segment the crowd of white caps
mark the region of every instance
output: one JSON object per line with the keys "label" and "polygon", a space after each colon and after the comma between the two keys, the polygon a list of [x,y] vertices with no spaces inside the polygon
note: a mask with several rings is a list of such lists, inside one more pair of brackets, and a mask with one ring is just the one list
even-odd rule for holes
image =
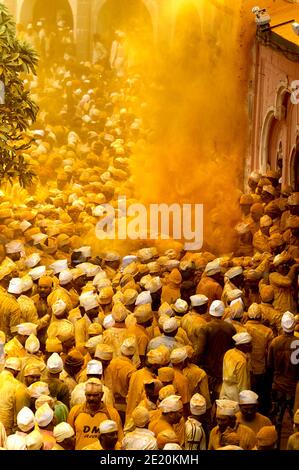
{"label": "crowd of white caps", "polygon": [[[142,103],[142,80],[140,76],[118,77],[101,65],[71,64],[70,70],[66,65],[52,70],[40,85],[37,79],[30,84],[42,108],[31,135],[36,139],[26,155],[39,177],[30,194],[20,191],[0,192],[0,245],[1,249],[0,282],[0,447],[11,450],[64,449],[188,449],[198,450],[223,448],[250,449],[277,446],[280,423],[277,410],[270,416],[270,404],[280,403],[271,392],[286,393],[295,408],[298,366],[276,361],[277,341],[297,337],[299,194],[280,184],[280,174],[270,171],[265,174],[254,172],[250,175],[248,189],[240,198],[242,219],[235,229],[237,245],[235,252],[220,257],[207,251],[185,252],[181,244],[173,242],[166,251],[146,244],[122,254],[94,242],[95,225],[105,214],[103,203],[115,204],[119,195],[134,201],[129,161],[135,144],[141,145],[151,134],[139,113],[146,115],[146,103]],[[266,388],[259,385],[269,370],[275,373]],[[256,410],[253,418],[247,420],[244,406]],[[294,416],[295,424],[299,422],[298,411]]]}

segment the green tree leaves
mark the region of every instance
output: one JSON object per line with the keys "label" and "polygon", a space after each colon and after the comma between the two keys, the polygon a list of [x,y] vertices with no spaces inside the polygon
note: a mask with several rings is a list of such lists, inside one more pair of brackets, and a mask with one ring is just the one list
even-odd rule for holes
{"label": "green tree leaves", "polygon": [[30,142],[26,142],[23,134],[35,120],[38,112],[38,106],[30,99],[30,92],[25,90],[23,79],[25,74],[31,74],[36,75],[36,69],[38,62],[38,58],[37,54],[30,45],[16,38],[16,33],[15,24],[12,17],[8,12],[5,6],[0,3],[0,80],[5,86],[4,104],[0,104],[0,183],[7,181],[13,183],[17,178],[22,187],[30,184],[35,176],[24,159],[22,152],[30,148]]}

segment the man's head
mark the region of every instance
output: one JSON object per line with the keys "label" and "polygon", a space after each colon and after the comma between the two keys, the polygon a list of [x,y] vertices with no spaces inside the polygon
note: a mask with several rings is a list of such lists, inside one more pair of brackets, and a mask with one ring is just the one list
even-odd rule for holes
{"label": "man's head", "polygon": [[49,276],[43,276],[39,279],[38,286],[38,292],[39,296],[43,299],[46,299],[51,292],[53,287],[53,279]]}
{"label": "man's head", "polygon": [[72,426],[65,422],[61,422],[55,426],[53,430],[53,435],[56,440],[56,442],[66,450],[74,450],[75,445],[75,441],[74,437],[75,433],[72,427]]}
{"label": "man's head", "polygon": [[30,364],[27,364],[24,369],[24,373],[25,385],[28,387],[32,384],[36,382],[40,381],[41,375],[41,373],[40,368]]}
{"label": "man's head", "polygon": [[205,314],[208,310],[208,303],[209,299],[205,295],[199,294],[197,294],[190,297],[191,306],[192,310],[199,314]]}
{"label": "man's head", "polygon": [[275,449],[278,437],[277,432],[275,428],[275,426],[263,426],[259,431],[256,436],[257,442],[257,449],[260,450],[271,450]]}
{"label": "man's head", "polygon": [[225,277],[231,281],[238,289],[242,289],[242,288],[244,284],[244,279],[243,270],[241,266],[236,266],[231,268],[225,273]]}
{"label": "man's head", "polygon": [[173,424],[177,424],[181,419],[183,415],[183,404],[181,400],[181,397],[177,395],[172,395],[162,400],[162,401],[159,406],[162,412],[163,417],[167,420],[168,423]]}
{"label": "man's head", "polygon": [[258,395],[254,392],[250,390],[245,390],[239,393],[239,404],[241,413],[245,420],[246,421],[252,421],[255,417],[257,412],[258,404]]}
{"label": "man's head", "polygon": [[117,423],[114,421],[110,420],[106,420],[101,422],[99,427],[100,435],[99,439],[100,443],[104,450],[114,450],[116,444],[118,440],[118,430]]}
{"label": "man's head", "polygon": [[235,415],[239,407],[237,402],[230,400],[222,399],[218,399],[220,400],[216,400],[216,404],[217,408],[216,413],[216,421],[218,426],[221,433],[224,433],[228,426],[229,427],[234,428],[236,420],[236,416]]}
{"label": "man's head", "polygon": [[10,357],[6,359],[5,364],[5,369],[12,373],[14,377],[17,377],[21,369],[21,359],[17,357]]}
{"label": "man's head", "polygon": [[99,409],[100,408],[103,396],[103,386],[100,380],[96,378],[90,378],[92,379],[88,379],[85,385],[85,389],[86,403],[89,408],[93,411],[95,411]]}
{"label": "man's head", "polygon": [[249,333],[245,332],[240,332],[242,333],[238,333],[232,337],[235,342],[235,348],[245,353],[250,353],[252,349],[252,338]]}
{"label": "man's head", "polygon": [[277,255],[276,255],[273,261],[273,264],[277,272],[282,275],[285,276],[289,273],[290,267],[293,260],[289,254],[285,252],[283,252]]}

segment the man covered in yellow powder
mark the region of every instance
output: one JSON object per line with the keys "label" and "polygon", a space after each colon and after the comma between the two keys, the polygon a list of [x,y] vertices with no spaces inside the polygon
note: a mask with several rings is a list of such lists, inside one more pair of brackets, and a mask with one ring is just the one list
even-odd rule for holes
{"label": "man covered in yellow powder", "polygon": [[169,304],[171,304],[175,303],[177,299],[181,297],[180,288],[181,283],[182,281],[182,277],[178,269],[174,268],[170,273],[166,280],[166,284],[162,287],[161,302],[161,303],[166,302]]}
{"label": "man covered in yellow powder", "polygon": [[119,441],[121,442],[123,435],[121,421],[118,413],[114,408],[105,406],[102,401],[103,391],[103,387],[100,380],[94,378],[87,380],[85,387],[86,403],[74,406],[70,411],[68,418],[68,423],[72,426],[75,431],[76,439],[75,450],[80,450],[87,446],[96,442],[100,436],[100,431],[99,427],[102,422],[107,420],[111,420],[116,422],[118,430],[117,432]]}
{"label": "man covered in yellow powder", "polygon": [[4,332],[6,336],[7,340],[11,339],[16,327],[22,320],[21,311],[19,306],[14,296],[4,291],[0,291],[0,330]]}
{"label": "man covered in yellow powder", "polygon": [[91,291],[81,294],[80,299],[80,306],[85,313],[83,317],[75,322],[75,335],[76,347],[84,351],[85,344],[89,337],[88,334],[88,329],[91,323],[95,321],[98,316],[99,312],[99,302],[97,296]]}
{"label": "man covered in yellow powder", "polygon": [[296,301],[295,297],[297,276],[299,271],[299,264],[292,264],[295,262],[287,252],[283,252],[280,254],[275,256],[273,263],[275,271],[270,273],[269,278],[269,283],[273,288],[274,294],[273,307],[282,312],[287,311],[296,312]]}
{"label": "man covered in yellow powder", "polygon": [[204,295],[209,298],[209,307],[214,300],[220,300],[222,295],[223,289],[221,284],[223,281],[223,277],[221,273],[221,268],[220,264],[218,260],[215,260],[208,263],[205,268],[204,272],[200,281],[197,286],[196,293]]}
{"label": "man covered in yellow powder", "polygon": [[201,329],[205,326],[207,322],[203,317],[208,311],[208,303],[209,299],[205,295],[199,294],[190,297],[191,304],[192,310],[183,316],[181,322],[181,326],[185,331],[194,348],[195,352],[195,356],[197,360],[198,354],[198,338],[200,334]]}
{"label": "man covered in yellow powder", "polygon": [[160,417],[151,421],[149,425],[149,430],[153,432],[156,437],[163,431],[171,431],[175,433],[177,437],[179,444],[183,447],[185,440],[185,421],[183,417],[183,404],[179,395],[172,395],[161,401],[159,407],[162,413]]}
{"label": "man covered in yellow powder", "polygon": [[82,450],[94,450],[115,451],[121,449],[121,444],[118,438],[118,424],[114,421],[110,420],[106,420],[101,422],[99,426],[99,436],[98,441],[83,448]]}
{"label": "man covered in yellow powder", "polygon": [[238,333],[232,337],[235,342],[235,347],[227,351],[224,356],[223,363],[223,381],[220,393],[220,398],[224,398],[236,401],[238,400],[239,394],[242,390],[246,390],[250,389],[250,367],[248,353],[250,353],[252,349],[252,339],[248,332],[241,333]]}
{"label": "man covered in yellow powder", "polygon": [[228,444],[230,434],[234,433],[238,439],[238,445],[245,450],[252,450],[256,444],[256,440],[254,432],[246,426],[237,422],[236,418],[236,414],[238,410],[238,402],[231,400],[221,399],[216,401],[216,407],[217,405],[216,416],[217,425],[212,429],[209,440],[208,450],[215,450]]}

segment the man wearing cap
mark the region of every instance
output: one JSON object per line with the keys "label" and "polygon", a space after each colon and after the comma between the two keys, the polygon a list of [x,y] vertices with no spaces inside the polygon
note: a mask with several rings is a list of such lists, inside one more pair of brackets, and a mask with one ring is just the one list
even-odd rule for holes
{"label": "man wearing cap", "polygon": [[252,339],[251,364],[251,388],[260,396],[260,411],[265,414],[267,414],[269,410],[268,405],[270,402],[270,392],[269,381],[266,372],[266,361],[270,344],[274,338],[273,331],[268,327],[262,324],[262,314],[260,304],[254,303],[249,306],[248,313],[247,312],[248,320],[245,324],[247,332],[251,335]]}
{"label": "man wearing cap", "polygon": [[290,312],[284,312],[281,322],[283,333],[277,337],[273,339],[270,345],[268,355],[268,369],[273,378],[272,385],[272,409],[270,415],[272,421],[276,426],[278,433],[278,448],[280,445],[280,438],[282,425],[284,414],[287,408],[291,418],[293,414],[297,381],[299,381],[299,364],[292,360],[292,355],[294,352],[294,346],[291,345],[296,343],[296,338],[294,335],[294,331],[296,324],[295,316]]}
{"label": "man wearing cap", "polygon": [[274,297],[274,291],[272,286],[268,285],[264,285],[260,283],[259,287],[261,299],[260,307],[262,316],[262,323],[271,328],[276,337],[281,331],[281,320],[283,313],[273,308],[272,304]]}
{"label": "man wearing cap", "polygon": [[288,438],[287,449],[288,450],[299,450],[299,408],[295,413],[293,419],[293,423],[294,423],[293,427],[294,433]]}
{"label": "man wearing cap", "polygon": [[[48,305],[47,300],[48,297],[52,291],[53,285],[53,279],[49,276],[44,275],[38,279],[38,285],[37,294],[32,297],[36,307],[39,319],[48,318],[46,315],[49,315],[50,319],[52,314],[51,307]],[[46,340],[47,334],[47,328],[48,324],[44,324],[39,330],[39,338],[41,345],[41,350],[44,351],[45,347]]]}
{"label": "man wearing cap", "polygon": [[166,284],[162,287],[161,302],[166,302],[170,304],[174,304],[176,300],[181,297],[180,288],[181,283],[182,281],[182,277],[178,269],[176,268],[174,269],[173,269],[169,275],[166,280]]}
{"label": "man wearing cap", "polygon": [[82,318],[78,320],[75,324],[75,335],[76,347],[84,351],[85,344],[88,339],[88,329],[91,323],[95,321],[99,314],[99,302],[96,294],[91,291],[89,292],[84,292],[80,297],[80,308]]}
{"label": "man wearing cap", "polygon": [[223,369],[223,357],[228,350],[234,347],[233,336],[237,333],[233,325],[227,322],[222,320],[225,309],[224,304],[221,300],[214,300],[210,306],[209,313],[211,317],[211,321],[206,324],[200,331],[198,338],[198,344],[199,364],[201,365],[208,375],[210,391],[212,395],[212,401],[219,397],[220,387],[222,383]]}
{"label": "man wearing cap", "polygon": [[75,434],[73,428],[69,424],[65,422],[61,422],[54,427],[53,432],[53,436],[56,440],[56,444],[52,447],[52,450],[74,450],[75,441],[74,434]]}
{"label": "man wearing cap", "polygon": [[70,407],[70,395],[69,390],[66,384],[59,378],[60,374],[63,370],[63,362],[61,358],[57,353],[53,353],[47,360],[47,369],[46,376],[43,380],[48,384],[51,396],[56,399],[60,401],[66,405],[69,410]]}
{"label": "man wearing cap", "polygon": [[257,441],[256,450],[267,451],[272,450],[276,450],[277,448],[278,436],[277,430],[276,432],[275,426],[271,425],[272,426],[266,426],[262,427],[258,433],[257,432],[256,439]]}
{"label": "man wearing cap", "polygon": [[103,392],[103,386],[100,380],[93,377],[86,382],[85,387],[86,402],[84,404],[74,406],[70,411],[68,418],[68,423],[74,428],[76,439],[75,450],[80,450],[87,446],[96,442],[100,436],[100,431],[99,427],[102,422],[106,420],[112,420],[116,422],[118,431],[118,439],[121,443],[123,436],[121,421],[118,413],[114,408],[107,406],[102,402]]}
{"label": "man wearing cap", "polygon": [[190,411],[191,413],[187,420],[185,424],[185,450],[191,450],[193,451],[206,450],[207,448],[205,431],[202,425],[201,419],[206,412],[206,401],[204,397],[198,393],[196,393],[191,397],[190,404]]}
{"label": "man wearing cap", "polygon": [[249,366],[250,368],[248,353],[250,353],[252,348],[252,339],[248,332],[241,333],[238,333],[232,337],[235,342],[235,347],[226,352],[223,359],[223,381],[220,393],[220,398],[224,398],[236,401],[239,399],[239,394],[242,390],[246,390],[250,389],[250,373]]}
{"label": "man wearing cap", "polygon": [[118,426],[116,422],[111,420],[106,420],[101,422],[99,426],[99,440],[83,448],[82,450],[96,450],[115,451],[121,449],[121,445],[118,439]]}
{"label": "man wearing cap", "polygon": [[163,323],[162,330],[163,328],[163,333],[161,336],[157,336],[150,341],[148,345],[147,350],[155,349],[161,345],[166,346],[170,351],[183,345],[176,336],[178,332],[179,327],[179,323],[175,317],[171,317],[166,319]]}
{"label": "man wearing cap", "polygon": [[24,406],[30,406],[30,398],[27,392],[25,385],[23,384],[16,378],[21,369],[21,358],[17,358],[11,357],[6,360],[4,369],[0,374],[0,421],[4,425],[7,435],[9,435],[13,433],[16,427],[16,423],[17,415]]}
{"label": "man wearing cap", "polygon": [[196,393],[200,393],[204,397],[206,401],[206,407],[209,411],[211,407],[211,395],[209,389],[208,377],[205,371],[193,362],[194,349],[190,346],[186,346],[187,353],[187,357],[184,362],[182,371],[184,375],[188,381],[189,393],[191,397]]}
{"label": "man wearing cap", "polygon": [[126,398],[128,394],[131,377],[136,371],[136,368],[133,364],[132,360],[136,350],[136,339],[134,336],[130,336],[123,341],[120,350],[121,356],[113,358],[106,370],[105,379],[105,384],[109,387],[113,394],[115,402],[115,406],[121,417],[123,422],[125,421],[126,405]]}
{"label": "man wearing cap", "polygon": [[259,396],[254,392],[250,390],[243,390],[239,395],[239,403],[240,411],[236,412],[237,421],[242,424],[250,428],[256,435],[263,426],[271,426],[272,424],[269,418],[257,412]]}
{"label": "man wearing cap", "polygon": [[293,264],[293,259],[285,251],[274,257],[273,263],[275,271],[270,273],[269,278],[269,283],[273,288],[274,294],[273,307],[282,312],[288,311],[295,312],[297,307],[296,296],[296,292],[297,288],[296,284],[297,280],[299,264]]}
{"label": "man wearing cap", "polygon": [[195,358],[197,361],[198,355],[198,338],[201,330],[207,322],[204,317],[208,310],[208,303],[209,299],[205,295],[199,294],[190,297],[191,305],[192,308],[191,311],[184,315],[181,322],[181,326],[185,331],[195,351]]}
{"label": "man wearing cap", "polygon": [[140,406],[136,407],[132,414],[132,427],[134,427],[134,430],[126,433],[124,438],[122,442],[122,450],[158,450],[157,443],[154,433],[147,428],[150,421],[150,414],[148,410],[144,407],[139,405]]}
{"label": "man wearing cap", "polygon": [[116,302],[112,310],[112,317],[115,323],[114,326],[107,328],[103,333],[103,343],[108,345],[112,347],[114,352],[114,357],[119,357],[121,353],[120,351],[123,341],[129,336],[128,331],[125,324],[125,320],[128,314],[129,313],[124,305],[120,302]]}
{"label": "man wearing cap", "polygon": [[22,286],[22,293],[17,297],[17,301],[19,305],[21,311],[21,315],[22,323],[25,322],[35,323],[37,326],[37,331],[44,328],[48,326],[50,319],[49,313],[45,315],[41,318],[39,318],[36,307],[31,295],[32,292],[33,282],[32,278],[28,275],[21,278]]}
{"label": "man wearing cap", "polygon": [[209,440],[208,450],[216,450],[228,444],[230,435],[234,433],[238,439],[238,445],[245,450],[252,450],[256,444],[256,440],[254,432],[246,426],[237,422],[236,417],[236,413],[238,410],[238,402],[226,399],[216,400],[216,419],[217,425],[212,429]]}
{"label": "man wearing cap", "polygon": [[106,386],[106,379],[104,386],[103,373],[103,367],[102,362],[94,359],[88,362],[86,368],[86,374],[82,373],[79,382],[71,393],[71,399],[70,403],[71,407],[76,405],[85,403],[86,399],[85,392],[85,385],[87,380],[93,378],[97,378],[102,382],[103,386],[103,403],[107,406],[114,407],[114,398],[110,386]]}
{"label": "man wearing cap", "polygon": [[36,335],[37,325],[33,323],[22,323],[16,326],[17,335],[4,345],[4,350],[7,357],[26,357],[25,343],[28,337],[32,334]]}
{"label": "man wearing cap", "polygon": [[171,431],[175,433],[180,444],[182,446],[184,445],[184,441],[185,421],[183,417],[183,404],[180,396],[176,395],[172,395],[161,401],[159,408],[161,411],[161,416],[157,419],[151,421],[149,425],[149,430],[153,432],[156,437],[163,431]]}
{"label": "man wearing cap", "polygon": [[254,254],[259,253],[269,252],[270,254],[269,235],[270,227],[271,227],[273,223],[272,218],[267,215],[265,215],[260,218],[259,225],[260,223],[260,229],[254,234],[252,243],[254,248]]}
{"label": "man wearing cap", "polygon": [[287,246],[287,253],[292,257],[295,259],[299,259],[299,216],[292,216],[288,219],[287,224],[287,229],[284,233],[283,235],[283,239],[285,242]]}
{"label": "man wearing cap", "polygon": [[209,298],[208,306],[210,307],[211,303],[215,300],[220,300],[222,296],[223,288],[222,286],[223,282],[223,277],[221,273],[221,268],[220,263],[216,260],[208,263],[205,268],[204,272],[200,281],[197,286],[196,290],[196,294],[200,294],[204,295]]}

